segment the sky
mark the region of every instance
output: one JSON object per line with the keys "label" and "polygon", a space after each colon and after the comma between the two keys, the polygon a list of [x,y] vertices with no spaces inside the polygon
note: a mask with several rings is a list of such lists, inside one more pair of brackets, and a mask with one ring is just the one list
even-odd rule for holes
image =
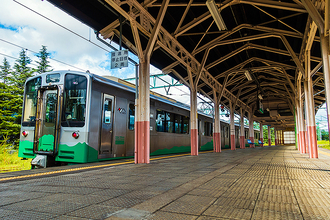
{"label": "sky", "polygon": [[[131,64],[126,68],[110,70],[110,52],[112,50],[97,40],[93,30],[87,26],[46,1],[42,0],[1,0],[0,7],[0,63],[2,64],[4,58],[6,57],[12,67],[17,59],[22,48],[27,49],[27,54],[32,60],[31,67],[36,67],[36,58],[35,54],[39,52],[43,44],[51,54],[50,64],[54,70],[71,70],[84,71],[88,70],[92,73],[103,76],[114,76],[123,79],[135,77],[135,67]],[[178,89],[174,88],[171,89],[168,96],[189,105],[189,89],[183,86]],[[318,112],[317,118],[323,121],[326,116],[324,108]],[[162,72],[156,68],[151,66],[151,74],[159,74]],[[138,62],[137,57],[130,52],[129,57]],[[165,94],[165,89],[158,89],[154,92]],[[322,122],[320,126],[325,129],[327,124]],[[113,44],[113,46],[118,47],[118,45]],[[226,117],[221,118],[226,119]]]}
{"label": "sky", "polygon": [[[34,55],[39,52],[42,46],[46,46],[48,51],[51,55],[50,64],[54,70],[68,70],[85,71],[89,70],[92,73],[103,76],[114,76],[123,79],[135,77],[135,66],[129,63],[128,68],[116,69],[110,69],[110,52],[113,50],[97,40],[95,35],[94,30],[67,14],[47,1],[37,0],[1,0],[0,13],[0,63],[6,57],[12,67],[17,59],[22,48],[27,49],[27,55],[33,60],[30,67],[36,67],[36,63],[37,57]],[[189,89],[185,87],[180,87],[180,90],[171,91],[169,96],[184,103],[189,104]],[[160,70],[152,66],[150,74],[161,74]],[[129,52],[129,57],[138,62],[138,58],[133,54]],[[165,94],[165,89],[157,89],[156,92]],[[112,43],[114,47],[118,48],[118,45]],[[111,43],[109,39],[107,43]],[[130,82],[135,83],[135,81]]]}

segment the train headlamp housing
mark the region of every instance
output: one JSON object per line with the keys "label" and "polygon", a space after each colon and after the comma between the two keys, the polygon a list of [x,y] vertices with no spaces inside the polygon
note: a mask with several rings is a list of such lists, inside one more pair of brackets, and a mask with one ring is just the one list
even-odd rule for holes
{"label": "train headlamp housing", "polygon": [[79,132],[76,131],[72,133],[72,137],[76,139],[80,138],[79,137]]}
{"label": "train headlamp housing", "polygon": [[22,131],[22,136],[27,137],[28,136],[28,132],[26,131]]}

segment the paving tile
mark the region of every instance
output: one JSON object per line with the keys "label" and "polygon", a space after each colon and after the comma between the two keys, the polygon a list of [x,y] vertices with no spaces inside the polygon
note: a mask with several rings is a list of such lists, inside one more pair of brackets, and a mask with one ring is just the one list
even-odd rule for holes
{"label": "paving tile", "polygon": [[105,219],[109,217],[114,213],[123,209],[120,207],[116,207],[100,205],[92,205],[70,212],[69,212],[65,214],[69,216],[80,217],[90,219]]}
{"label": "paving tile", "polygon": [[231,219],[250,219],[252,215],[252,211],[250,210],[245,209],[227,208],[223,208],[222,206],[212,205],[203,213],[204,216],[228,218]]}
{"label": "paving tile", "polygon": [[192,195],[201,196],[212,197],[217,198],[221,196],[227,189],[219,190],[213,190],[198,188],[197,188],[193,190],[188,193],[188,194]]}
{"label": "paving tile", "polygon": [[299,213],[278,212],[277,211],[267,210],[266,210],[256,209],[253,213],[252,217],[250,218],[253,220],[285,220],[302,220],[304,219],[302,215]]}
{"label": "paving tile", "polygon": [[12,219],[19,220],[37,220],[52,219],[56,217],[57,217],[57,215],[46,213],[42,213],[31,211],[21,211],[23,212],[18,212],[13,214],[9,216],[3,217],[2,220],[14,220]]}
{"label": "paving tile", "polygon": [[307,155],[302,155],[290,146],[283,146],[238,150],[234,152],[224,151],[219,154],[211,153],[204,153],[196,157],[183,157],[152,161],[150,165],[134,164],[47,177],[41,179],[31,179],[0,184],[0,219],[112,219],[245,219],[329,219],[330,213],[330,171],[329,158],[315,160],[309,159]]}
{"label": "paving tile", "polygon": [[221,197],[215,201],[214,205],[218,206],[222,206],[224,208],[229,208],[246,209],[253,210],[255,206],[256,202],[255,200],[242,199],[236,198],[229,198]]}
{"label": "paving tile", "polygon": [[193,220],[198,218],[198,216],[190,215],[175,213],[160,211],[157,212],[146,218],[146,219],[151,220],[158,220],[173,219],[182,220]]}

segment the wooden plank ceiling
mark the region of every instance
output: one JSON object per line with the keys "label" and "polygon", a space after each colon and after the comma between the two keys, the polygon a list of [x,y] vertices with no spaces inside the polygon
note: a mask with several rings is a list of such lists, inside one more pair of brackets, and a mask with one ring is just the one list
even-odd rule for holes
{"label": "wooden plank ceiling", "polygon": [[[221,96],[221,104],[228,106],[230,99],[235,105],[235,110],[238,114],[241,108],[253,112],[254,120],[283,129],[294,127],[294,102],[296,95],[298,70],[303,70],[304,50],[311,25],[311,20],[302,4],[299,0],[229,0],[215,1],[226,26],[227,30],[219,31],[206,5],[206,0],[178,0],[169,2],[163,22],[151,58],[151,64],[169,74],[182,82],[189,84],[188,68],[191,72],[194,82],[199,76],[198,91],[213,100],[214,95]],[[87,1],[75,0],[48,0],[53,4],[100,33],[105,40],[109,38],[113,41],[119,42],[120,30],[120,17],[122,21],[122,33],[124,46],[137,55],[140,49],[135,45],[131,24],[135,24],[141,43],[140,51],[145,49],[162,4],[161,0],[129,0],[125,1],[117,0],[91,0]],[[313,75],[315,107],[316,112],[325,101],[322,67]],[[311,51],[311,69],[315,68],[322,61],[321,56],[319,36],[317,32]],[[257,103],[261,94],[264,110],[263,114],[257,111]],[[313,1],[321,13],[324,6],[322,1]],[[245,74],[247,70],[250,74],[253,80],[248,80]]]}

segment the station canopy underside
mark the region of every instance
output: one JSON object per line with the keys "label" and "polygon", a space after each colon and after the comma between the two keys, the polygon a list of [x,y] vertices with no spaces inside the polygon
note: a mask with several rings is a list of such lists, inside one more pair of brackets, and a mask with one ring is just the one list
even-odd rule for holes
{"label": "station canopy underside", "polygon": [[[227,29],[220,31],[206,4],[206,0],[202,1],[190,0],[182,1],[169,1],[168,5],[159,0],[140,1],[134,0],[123,1],[117,0],[91,0],[87,1],[75,0],[48,0],[53,4],[92,28],[99,33],[105,39],[109,39],[118,43],[120,35],[120,25],[122,29],[122,37],[123,47],[140,56],[142,51],[146,49],[158,16],[162,10],[166,10],[151,56],[150,63],[185,84],[196,83],[198,92],[212,99],[220,97],[220,104],[229,107],[229,100],[234,104],[236,114],[243,108],[247,112],[253,112],[253,120],[282,129],[294,127],[294,108],[296,96],[298,73],[304,71],[304,56],[307,40],[312,27],[312,20],[300,0],[229,0],[215,1]],[[317,30],[311,49],[311,66],[313,77],[315,110],[317,111],[325,101],[325,97],[320,40]],[[324,15],[324,1],[313,1],[322,16]],[[260,95],[264,110],[263,114],[258,111]],[[142,44],[135,44],[137,34]],[[188,69],[193,76],[189,78]],[[252,76],[249,81],[247,75]]]}

